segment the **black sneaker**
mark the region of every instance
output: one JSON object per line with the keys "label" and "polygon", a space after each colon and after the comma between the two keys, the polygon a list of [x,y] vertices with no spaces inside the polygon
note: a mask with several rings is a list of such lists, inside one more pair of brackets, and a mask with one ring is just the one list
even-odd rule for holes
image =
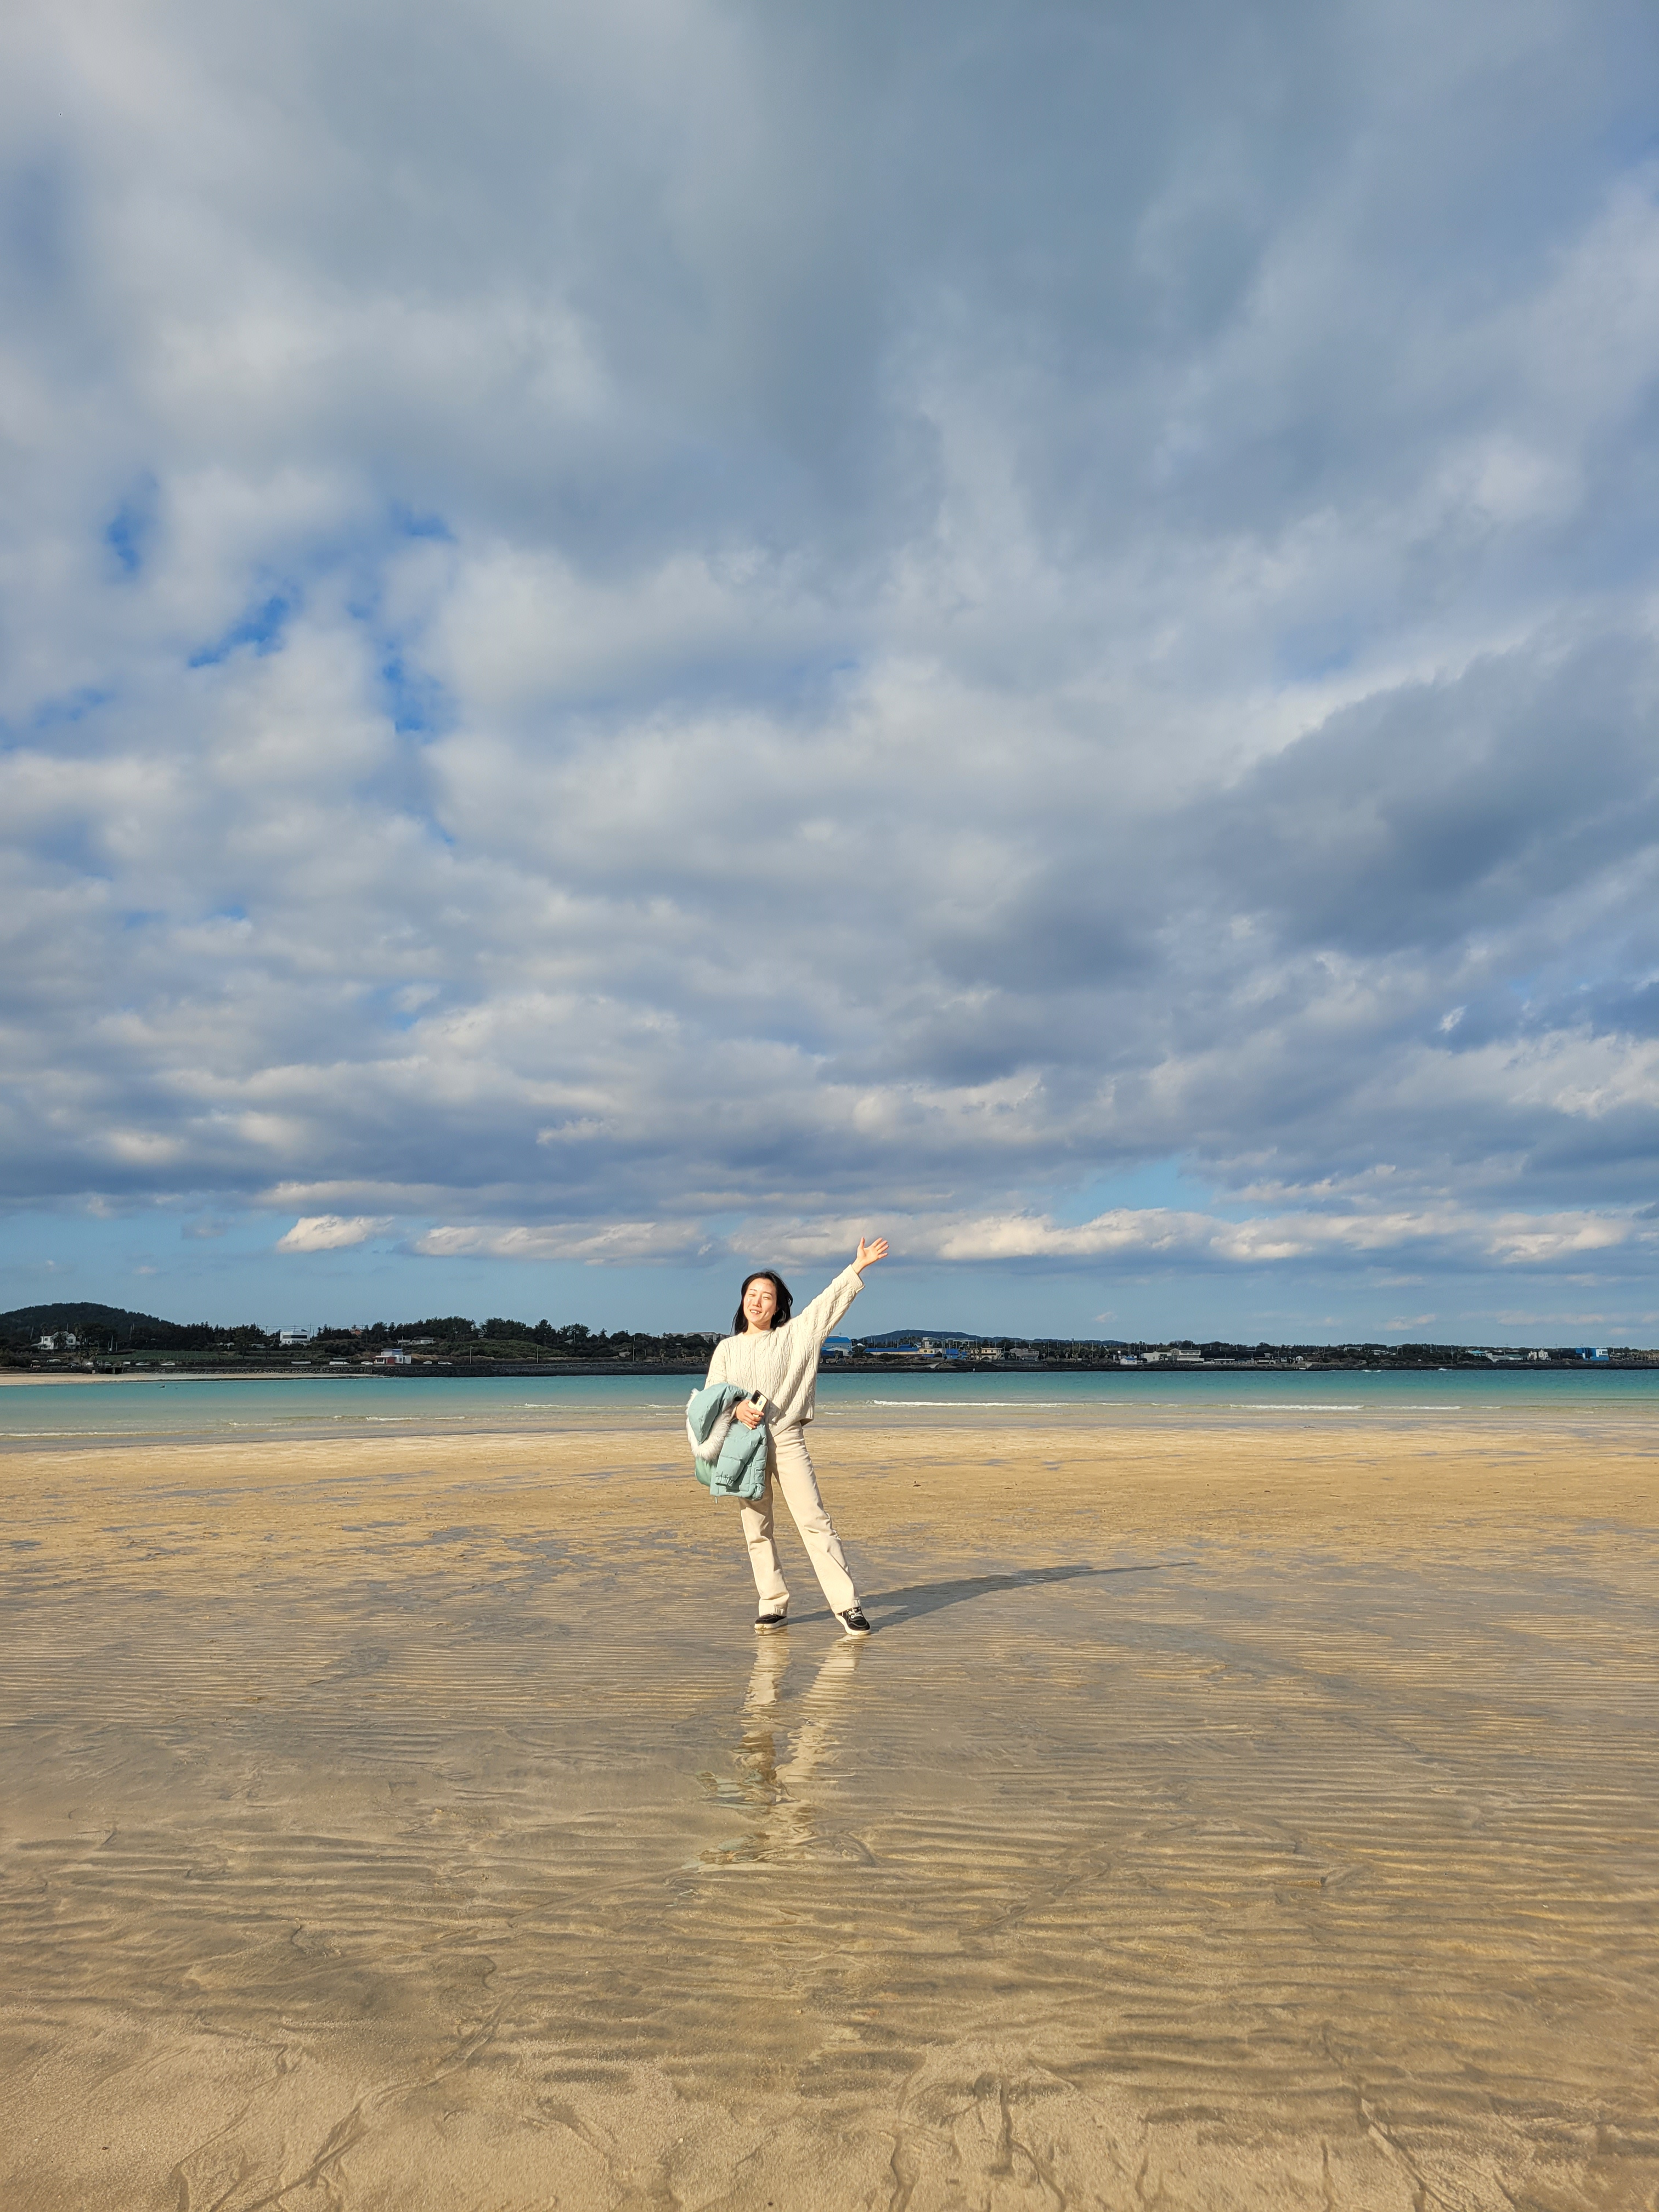
{"label": "black sneaker", "polygon": [[763,1609],[757,1615],[755,1624],[757,1633],[763,1633],[787,1629],[787,1609],[778,1610]]}
{"label": "black sneaker", "polygon": [[872,1626],[860,1606],[855,1606],[835,1616],[841,1624],[846,1635],[850,1638],[861,1638],[872,1634]]}

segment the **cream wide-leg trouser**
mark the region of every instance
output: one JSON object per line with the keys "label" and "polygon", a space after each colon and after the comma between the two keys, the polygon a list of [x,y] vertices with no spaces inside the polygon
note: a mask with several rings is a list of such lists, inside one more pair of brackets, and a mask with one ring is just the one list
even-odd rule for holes
{"label": "cream wide-leg trouser", "polygon": [[840,1613],[858,1604],[857,1596],[840,1541],[820,1496],[800,1424],[768,1429],[767,1485],[759,1500],[741,1502],[740,1518],[759,1599],[763,1606],[784,1607],[789,1596],[774,1539],[774,1492],[781,1487],[832,1611]]}

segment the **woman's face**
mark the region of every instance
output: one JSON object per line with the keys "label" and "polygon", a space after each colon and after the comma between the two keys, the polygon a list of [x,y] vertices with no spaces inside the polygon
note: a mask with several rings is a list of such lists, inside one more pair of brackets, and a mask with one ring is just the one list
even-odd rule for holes
{"label": "woman's face", "polygon": [[763,1333],[769,1331],[777,1307],[777,1295],[775,1285],[769,1278],[763,1276],[751,1281],[744,1293],[742,1302],[746,1325],[749,1329]]}

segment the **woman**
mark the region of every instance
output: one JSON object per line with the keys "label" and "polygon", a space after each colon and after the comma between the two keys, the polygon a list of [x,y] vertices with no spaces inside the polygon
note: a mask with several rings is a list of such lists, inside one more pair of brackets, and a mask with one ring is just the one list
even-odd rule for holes
{"label": "woman", "polygon": [[821,1345],[861,1290],[863,1269],[886,1256],[887,1241],[860,1241],[855,1260],[797,1317],[792,1317],[792,1294],[774,1270],[760,1270],[744,1279],[732,1334],[716,1346],[706,1382],[737,1385],[756,1394],[759,1402],[740,1401],[735,1417],[750,1427],[768,1422],[766,1487],[759,1499],[741,1504],[739,1510],[758,1595],[757,1632],[786,1628],[788,1599],[774,1539],[773,1483],[783,1492],[835,1618],[849,1638],[871,1633],[837,1535],[822,1502],[802,1431],[814,1417],[815,1377]]}

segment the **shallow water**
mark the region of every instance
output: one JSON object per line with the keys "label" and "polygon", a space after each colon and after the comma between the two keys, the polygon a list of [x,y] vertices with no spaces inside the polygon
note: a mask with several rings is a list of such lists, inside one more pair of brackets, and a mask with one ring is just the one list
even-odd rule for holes
{"label": "shallow water", "polygon": [[880,2207],[886,2212],[1061,2206],[1633,2207],[1654,2203],[1659,2013],[1659,1730],[1650,1638],[1656,1544],[1639,1516],[1653,1462],[1616,1424],[1614,1455],[1520,1463],[1504,1425],[1460,1443],[1449,1410],[1437,1427],[1267,1437],[1062,1427],[1032,1450],[1020,1430],[823,1431],[815,1443],[879,1632],[866,1645],[838,1642],[790,1552],[796,1624],[757,1645],[730,1515],[703,1502],[678,1458],[604,1437],[467,1438],[14,1458],[7,1512],[22,1550],[3,1586],[0,1784],[0,2198],[11,2212],[156,2208]]}
{"label": "shallow water", "polygon": [[[1659,1365],[1650,1369],[1358,1373],[1104,1371],[1074,1374],[820,1375],[817,1388],[821,1416],[872,1426],[955,1425],[1015,1417],[1042,1422],[1226,1424],[1239,1415],[1293,1425],[1457,1416],[1474,1422],[1618,1418],[1659,1421]],[[614,1426],[673,1430],[696,1377],[657,1376],[514,1377],[340,1376],[248,1378],[183,1377],[17,1382],[0,1389],[0,1448],[349,1436],[598,1431]]]}

